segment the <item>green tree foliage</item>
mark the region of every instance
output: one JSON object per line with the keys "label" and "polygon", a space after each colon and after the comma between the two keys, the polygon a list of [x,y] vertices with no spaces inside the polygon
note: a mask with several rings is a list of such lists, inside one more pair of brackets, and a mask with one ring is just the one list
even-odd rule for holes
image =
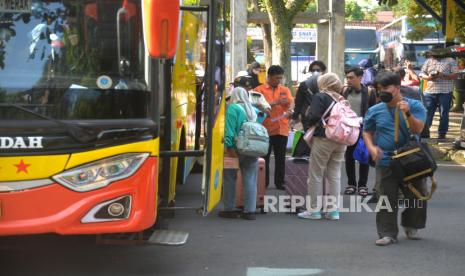
{"label": "green tree foliage", "polygon": [[348,21],[362,21],[365,19],[365,15],[361,7],[362,6],[359,6],[355,0],[350,0],[352,1],[346,1],[345,6],[345,19]]}
{"label": "green tree foliage", "polygon": [[291,63],[290,59],[291,48],[292,30],[294,26],[293,21],[299,11],[305,11],[310,3],[315,1],[313,0],[262,0],[261,4],[265,7],[271,22],[272,52],[272,60],[273,64],[279,64],[284,68],[285,72],[286,85],[290,86],[292,85],[291,72]]}
{"label": "green tree foliage", "polygon": [[[409,34],[408,38],[414,40],[419,40],[423,38],[426,34],[436,29],[441,29],[442,25],[438,22],[437,26],[425,26],[423,23],[423,17],[429,13],[414,1],[406,0],[379,0],[379,5],[387,5],[391,7],[397,17],[405,15],[409,18],[411,25],[412,23],[413,31]],[[462,40],[460,41],[465,41],[465,12],[461,9],[457,7],[457,14],[456,23],[454,27],[458,36]],[[441,15],[441,0],[425,0],[425,3],[431,7],[438,15]]]}

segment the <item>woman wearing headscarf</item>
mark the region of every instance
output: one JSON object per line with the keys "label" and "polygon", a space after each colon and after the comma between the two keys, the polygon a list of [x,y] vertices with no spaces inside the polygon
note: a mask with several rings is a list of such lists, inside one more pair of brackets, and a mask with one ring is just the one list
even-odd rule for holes
{"label": "woman wearing headscarf", "polygon": [[[322,219],[321,208],[326,209],[326,218],[332,220],[339,220],[339,214],[338,208],[341,185],[340,186],[341,169],[342,163],[346,149],[345,145],[333,141],[326,138],[325,131],[322,124],[322,119],[324,120],[330,115],[330,105],[341,97],[342,83],[336,74],[332,73],[328,73],[319,77],[317,82],[320,92],[314,95],[311,105],[310,112],[308,119],[308,128],[316,126],[312,142],[312,152],[309,164],[309,176],[307,182],[311,209],[298,214],[299,218],[310,219]],[[322,206],[323,189],[324,181],[328,181],[329,190],[325,193],[330,195],[334,201],[332,206]],[[327,114],[322,118],[325,113]]]}
{"label": "woman wearing headscarf", "polygon": [[237,87],[232,90],[229,101],[226,113],[225,136],[225,157],[234,158],[238,158],[239,167],[241,171],[244,194],[244,210],[240,214],[235,207],[237,168],[225,168],[223,172],[223,200],[224,210],[219,213],[219,217],[230,218],[236,218],[240,215],[241,218],[251,220],[255,219],[257,188],[257,180],[258,158],[249,156],[239,155],[236,151],[235,139],[239,134],[242,124],[247,121],[255,122],[257,118],[256,110],[250,102],[248,93],[243,87]]}

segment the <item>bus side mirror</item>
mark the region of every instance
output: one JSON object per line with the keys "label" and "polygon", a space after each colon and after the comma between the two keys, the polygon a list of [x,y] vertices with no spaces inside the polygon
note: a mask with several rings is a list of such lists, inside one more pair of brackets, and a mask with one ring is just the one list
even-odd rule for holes
{"label": "bus side mirror", "polygon": [[179,1],[173,0],[143,0],[143,20],[145,41],[149,54],[153,58],[173,58],[176,52],[177,46],[179,23],[180,9],[180,5]]}

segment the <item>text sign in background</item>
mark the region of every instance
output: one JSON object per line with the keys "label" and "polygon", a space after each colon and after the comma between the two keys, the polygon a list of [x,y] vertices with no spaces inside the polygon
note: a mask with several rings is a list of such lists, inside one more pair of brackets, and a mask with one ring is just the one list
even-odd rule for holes
{"label": "text sign in background", "polygon": [[31,12],[32,0],[0,0],[0,12],[25,12],[29,13]]}

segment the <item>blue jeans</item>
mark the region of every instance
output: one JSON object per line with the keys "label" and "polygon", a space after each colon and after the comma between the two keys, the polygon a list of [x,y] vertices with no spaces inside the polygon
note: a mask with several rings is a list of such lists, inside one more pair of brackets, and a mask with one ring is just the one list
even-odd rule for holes
{"label": "blue jeans", "polygon": [[[258,157],[252,157],[239,155],[239,166],[241,171],[244,195],[244,212],[254,213],[256,210],[257,186]],[[236,191],[237,169],[224,169],[223,180],[223,202],[225,211],[231,211],[235,210],[236,200]]]}
{"label": "blue jeans", "polygon": [[440,117],[440,121],[438,130],[438,134],[443,135],[447,134],[449,125],[449,113],[451,105],[452,98],[450,93],[439,93],[437,94],[425,93],[425,103],[427,111],[427,118],[426,127],[430,128],[432,124],[435,112],[439,107]]}

